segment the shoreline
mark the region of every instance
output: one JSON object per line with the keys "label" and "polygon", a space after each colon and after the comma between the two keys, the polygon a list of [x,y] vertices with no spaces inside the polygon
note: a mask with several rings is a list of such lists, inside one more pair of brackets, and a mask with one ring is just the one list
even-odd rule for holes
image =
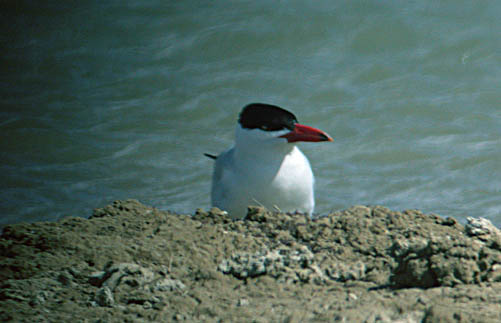
{"label": "shoreline", "polygon": [[5,226],[0,239],[2,254],[1,261],[0,320],[5,321],[67,321],[94,322],[100,319],[110,321],[255,321],[260,322],[279,321],[374,321],[431,322],[440,321],[501,322],[501,231],[485,220],[469,218],[465,226],[454,219],[412,210],[396,212],[381,206],[356,206],[313,220],[298,214],[274,214],[260,208],[251,208],[245,220],[233,221],[216,208],[207,212],[200,209],[193,216],[176,214],[151,208],[134,200],[125,200],[97,209],[89,219],[70,217],[54,222],[21,223]]}

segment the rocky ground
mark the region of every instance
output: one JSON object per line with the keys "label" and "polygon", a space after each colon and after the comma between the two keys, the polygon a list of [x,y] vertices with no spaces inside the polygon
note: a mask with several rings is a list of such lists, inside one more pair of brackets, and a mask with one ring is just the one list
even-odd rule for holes
{"label": "rocky ground", "polygon": [[233,221],[216,208],[207,213],[199,209],[195,215],[179,215],[150,208],[133,200],[126,200],[95,210],[90,219],[66,218],[56,223],[23,223],[5,227],[0,238],[0,320],[20,322],[163,322],[178,321],[305,322],[309,321],[374,322],[501,322],[501,232],[486,220],[470,218],[465,226],[452,219],[414,211],[396,212],[380,206],[370,207],[358,206],[313,220],[298,214],[274,214],[259,208],[251,208],[245,220]]}

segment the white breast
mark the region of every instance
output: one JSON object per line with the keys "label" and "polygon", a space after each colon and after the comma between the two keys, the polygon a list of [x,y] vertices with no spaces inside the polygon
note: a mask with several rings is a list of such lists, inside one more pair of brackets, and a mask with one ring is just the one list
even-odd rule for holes
{"label": "white breast", "polygon": [[248,205],[259,205],[264,206],[270,210],[279,210],[283,212],[291,212],[298,211],[311,215],[314,208],[314,177],[309,162],[303,153],[295,145],[288,145],[288,149],[275,151],[264,148],[260,151],[256,151],[254,155],[248,151],[244,154],[239,153],[238,149],[233,148],[223,153],[217,158],[213,176],[212,189],[212,204],[228,212],[232,218],[243,218],[246,214]]}

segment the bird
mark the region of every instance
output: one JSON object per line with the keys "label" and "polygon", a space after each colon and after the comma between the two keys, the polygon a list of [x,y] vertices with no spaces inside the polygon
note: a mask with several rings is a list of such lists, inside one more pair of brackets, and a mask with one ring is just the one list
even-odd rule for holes
{"label": "bird", "polygon": [[313,142],[334,141],[328,134],[318,129],[298,123],[296,116],[291,112],[275,105],[263,103],[251,103],[242,108],[236,128],[234,146],[218,155],[204,154],[215,160],[211,189],[211,205],[227,212],[230,218],[237,219],[243,219],[247,214],[248,206],[252,205],[263,206],[269,210],[277,210],[281,212],[299,212],[312,216],[315,204],[314,197],[314,176],[308,159],[295,144],[299,142]]}

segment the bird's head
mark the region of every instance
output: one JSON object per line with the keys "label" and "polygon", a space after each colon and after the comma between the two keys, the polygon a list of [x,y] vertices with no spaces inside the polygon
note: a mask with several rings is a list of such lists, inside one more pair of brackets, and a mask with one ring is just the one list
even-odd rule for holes
{"label": "bird's head", "polygon": [[326,133],[318,129],[298,123],[297,119],[293,113],[274,105],[259,103],[253,103],[244,107],[239,117],[237,129],[237,143],[252,145],[251,144],[259,145],[292,143],[299,142],[310,142],[333,141],[333,139]]}

